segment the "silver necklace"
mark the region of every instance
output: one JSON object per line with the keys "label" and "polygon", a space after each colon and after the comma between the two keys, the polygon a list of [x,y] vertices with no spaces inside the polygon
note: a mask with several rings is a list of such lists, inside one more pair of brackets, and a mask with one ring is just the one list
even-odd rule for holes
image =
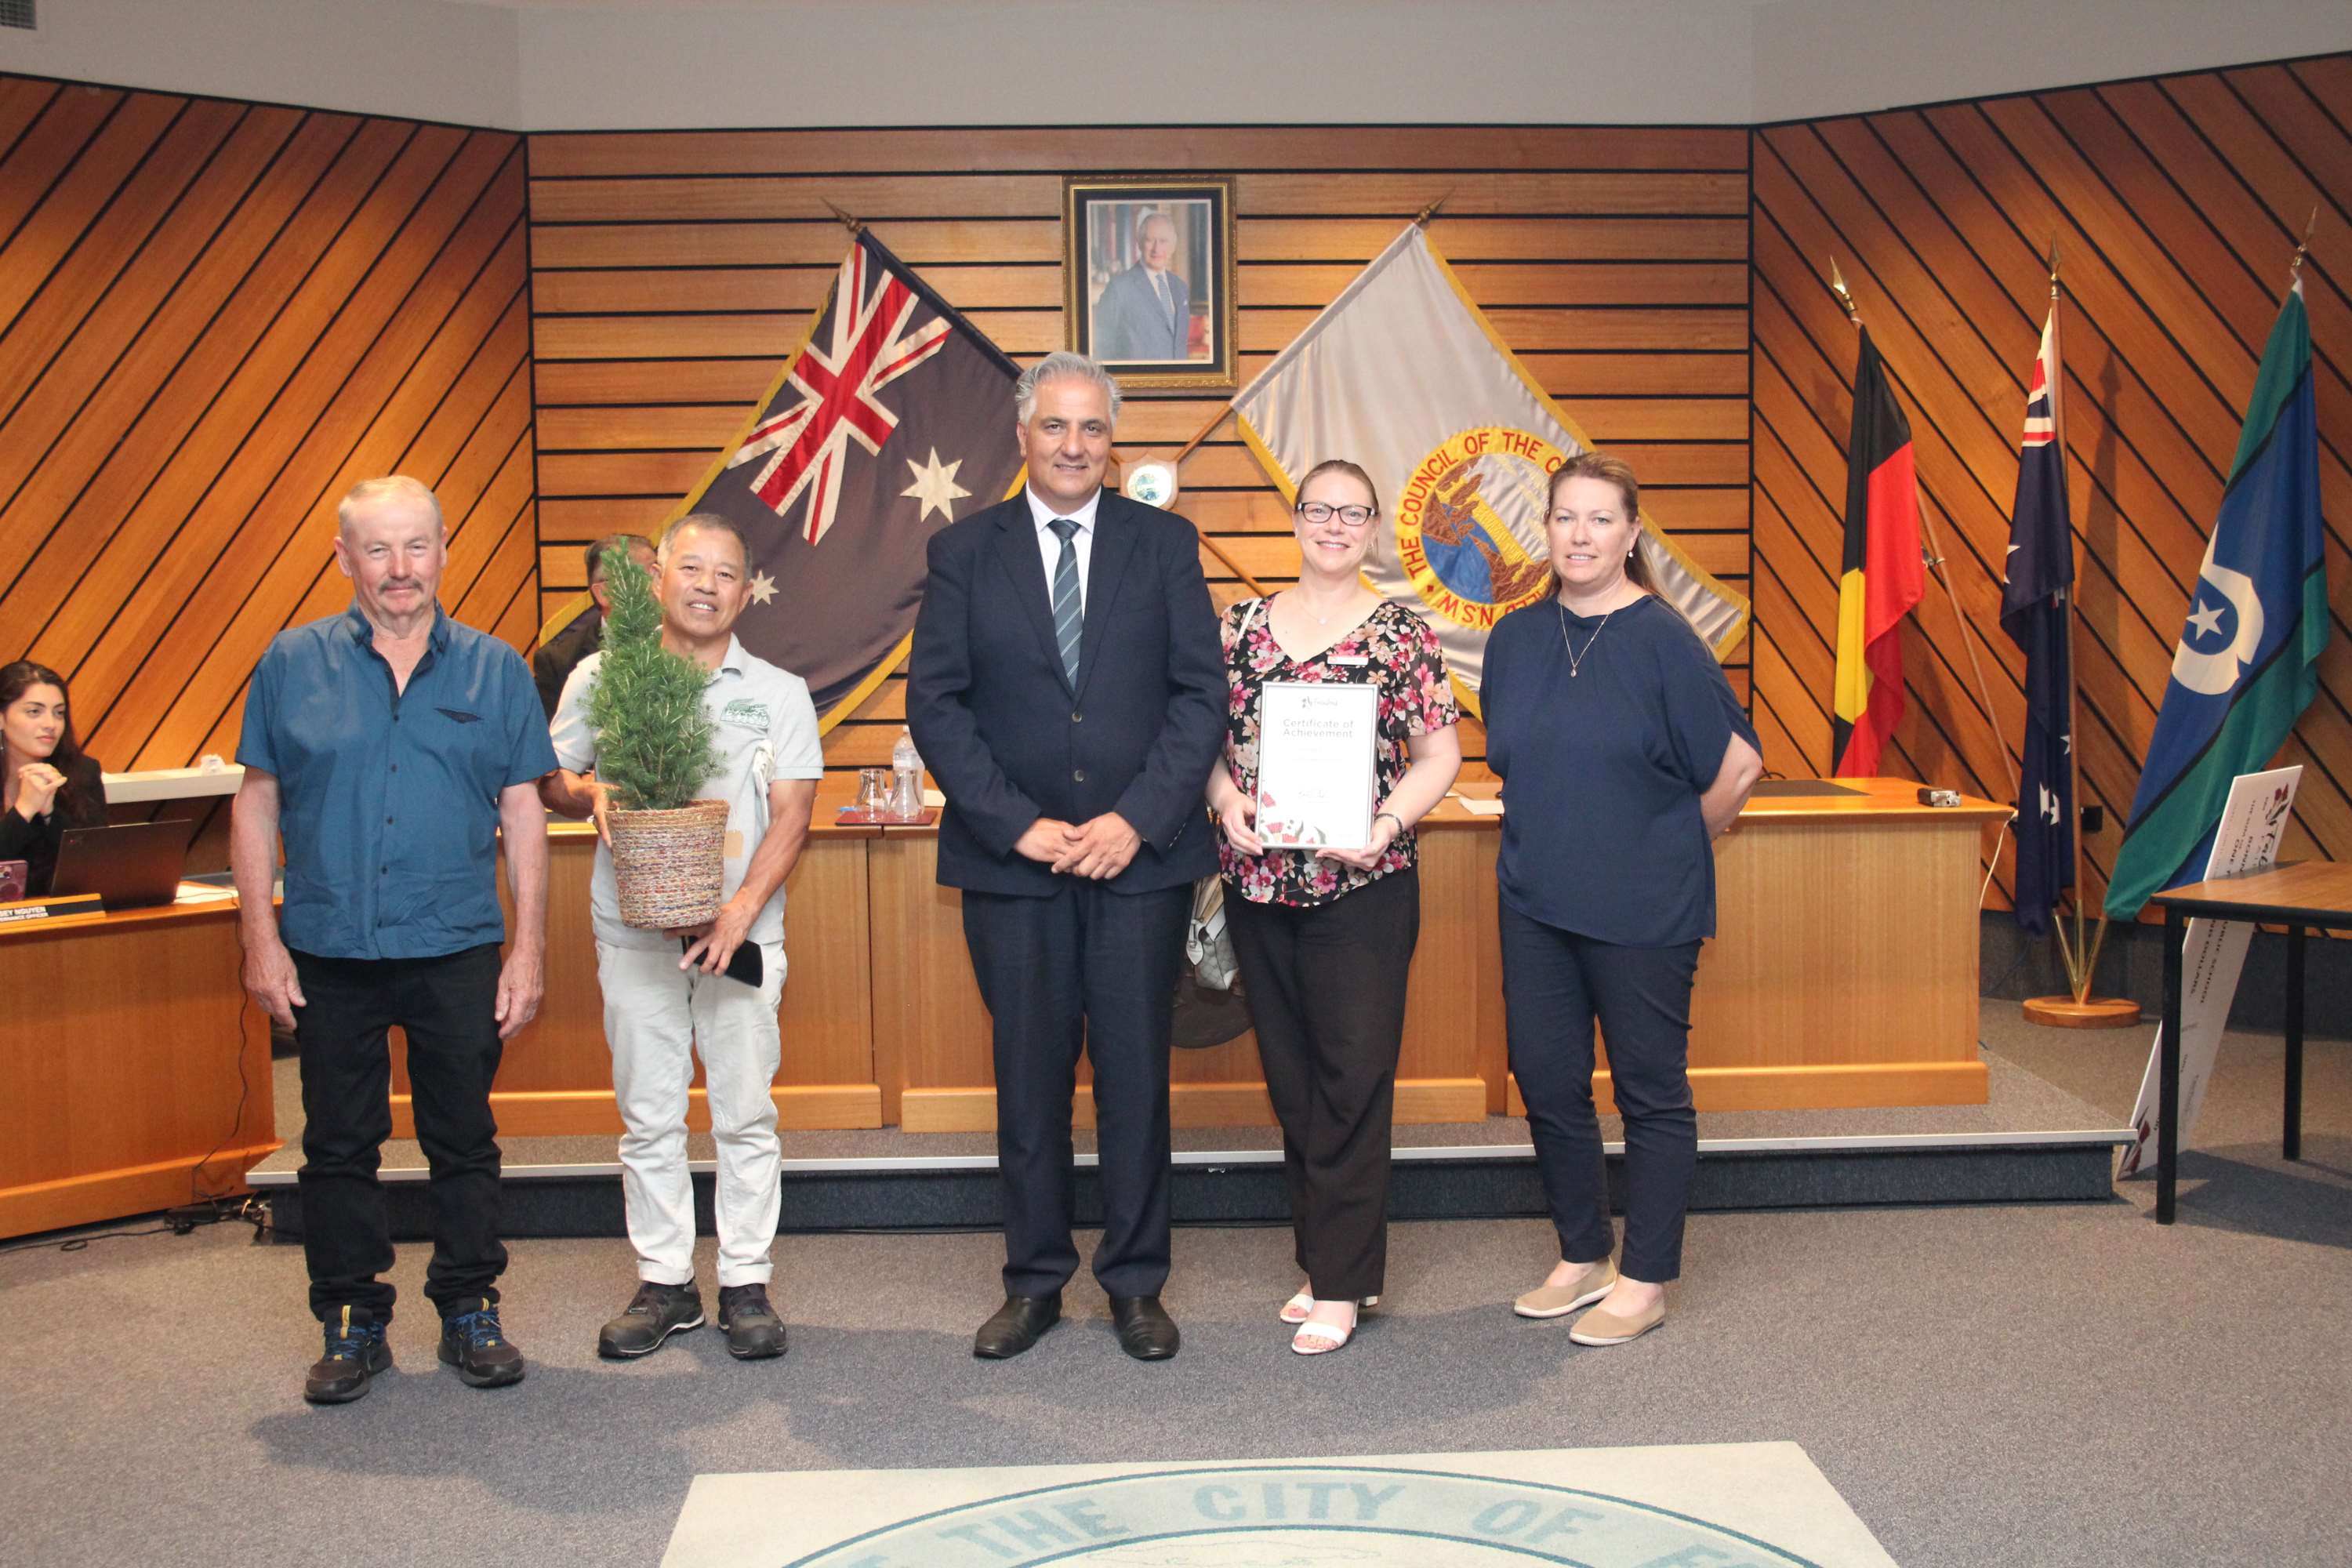
{"label": "silver necklace", "polygon": [[1558,605],[1564,647],[1570,659],[1571,679],[1577,678],[1583,657],[1589,656],[1614,611],[1605,613],[1600,625],[1590,638],[1582,654],[1579,654],[1573,647],[1570,639],[1565,605]]}

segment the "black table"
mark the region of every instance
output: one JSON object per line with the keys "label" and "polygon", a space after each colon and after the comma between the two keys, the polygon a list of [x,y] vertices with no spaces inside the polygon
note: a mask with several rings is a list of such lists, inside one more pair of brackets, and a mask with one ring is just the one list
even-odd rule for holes
{"label": "black table", "polygon": [[2307,929],[2352,929],[2352,863],[2303,862],[2176,888],[2152,896],[2165,910],[2162,1034],[2158,1075],[2158,1152],[2156,1218],[2161,1224],[2174,1223],[2179,1138],[2180,1018],[2186,923],[2191,917],[2284,923],[2288,930],[2284,1033],[2285,1058],[2282,1147],[2284,1159],[2299,1160],[2302,1087],[2305,942]]}

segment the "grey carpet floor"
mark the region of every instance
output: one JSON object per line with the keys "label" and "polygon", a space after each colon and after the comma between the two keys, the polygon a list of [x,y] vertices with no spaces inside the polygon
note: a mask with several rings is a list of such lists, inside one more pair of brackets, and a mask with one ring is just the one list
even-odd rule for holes
{"label": "grey carpet floor", "polygon": [[[2237,1563],[2341,1568],[2352,1555],[2352,1047],[2313,1047],[2304,1163],[2277,1159],[2278,1042],[2233,1035],[2186,1168],[2180,1226],[2153,1226],[2144,1182],[2107,1204],[1695,1215],[1667,1327],[1630,1347],[1586,1351],[1506,1310],[1553,1255],[1547,1226],[1528,1222],[1418,1223],[1393,1230],[1388,1308],[1338,1358],[1293,1358],[1271,1310],[1297,1281],[1281,1230],[1181,1230],[1168,1301],[1187,1331],[1176,1362],[1143,1367],[1119,1355],[1091,1286],[1073,1288],[1071,1321],[1015,1363],[973,1363],[967,1335],[992,1301],[998,1242],[991,1236],[784,1237],[775,1291],[793,1340],[783,1362],[739,1366],[706,1331],[629,1366],[597,1363],[593,1334],[631,1289],[630,1257],[613,1240],[516,1243],[507,1321],[535,1365],[517,1389],[470,1392],[435,1365],[420,1247],[405,1247],[394,1277],[412,1309],[393,1330],[401,1368],[354,1407],[310,1410],[296,1392],[317,1340],[301,1306],[299,1250],[252,1246],[236,1226],[0,1255],[0,1563],[35,1564],[654,1563],[697,1472],[748,1469],[1225,1458],[1770,1439],[1798,1441],[1906,1568]],[[2121,1121],[2136,1089],[2147,1037],[2029,1031],[2009,1004],[1986,1004],[1987,1043]]]}

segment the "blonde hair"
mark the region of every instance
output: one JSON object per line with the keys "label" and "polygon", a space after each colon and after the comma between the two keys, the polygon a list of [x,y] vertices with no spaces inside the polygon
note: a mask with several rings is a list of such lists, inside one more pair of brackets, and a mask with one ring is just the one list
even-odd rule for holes
{"label": "blonde hair", "polygon": [[1376,486],[1363,468],[1350,460],[1331,458],[1318,463],[1304,476],[1297,488],[1296,495],[1302,496],[1307,487],[1314,479],[1326,474],[1338,473],[1350,477],[1362,484],[1371,500],[1371,508],[1375,519],[1381,514]]}
{"label": "blonde hair", "polygon": [[347,532],[361,511],[383,500],[395,500],[422,503],[429,511],[436,525],[443,524],[441,510],[434,491],[421,481],[404,475],[394,475],[359,481],[347,491],[337,506],[338,530]]}

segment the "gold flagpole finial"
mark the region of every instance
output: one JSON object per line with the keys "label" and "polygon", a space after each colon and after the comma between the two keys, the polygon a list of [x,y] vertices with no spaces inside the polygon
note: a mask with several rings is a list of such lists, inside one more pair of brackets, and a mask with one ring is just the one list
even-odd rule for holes
{"label": "gold flagpole finial", "polygon": [[2052,300],[2055,301],[2060,296],[2060,241],[2057,234],[2054,230],[2050,243],[2049,258],[2049,279]]}
{"label": "gold flagpole finial", "polygon": [[1412,220],[1415,226],[1425,227],[1454,193],[1450,190],[1433,200],[1423,208]]}
{"label": "gold flagpole finial", "polygon": [[2317,207],[2315,204],[2313,208],[2301,241],[2294,252],[2290,267],[2291,279],[2299,277],[2300,268],[2309,251],[2311,239],[2315,230],[2317,213]]}
{"label": "gold flagpole finial", "polygon": [[829,212],[855,236],[861,235],[866,226],[829,199],[820,196],[820,200]]}
{"label": "gold flagpole finial", "polygon": [[1843,276],[1834,256],[1831,263],[1831,286],[1833,293],[1852,323],[1858,328],[1862,324],[1858,307]]}

